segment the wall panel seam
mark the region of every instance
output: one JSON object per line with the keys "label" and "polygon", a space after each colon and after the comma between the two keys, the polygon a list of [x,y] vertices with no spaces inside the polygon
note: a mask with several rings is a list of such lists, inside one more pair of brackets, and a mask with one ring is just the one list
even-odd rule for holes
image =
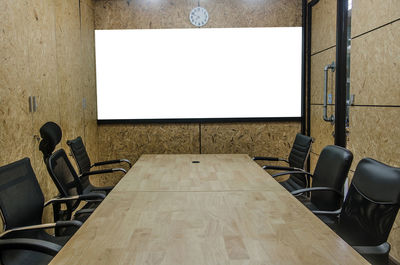
{"label": "wall panel seam", "polygon": [[331,46],[322,50],[315,52],[312,54],[310,55],[312,56],[317,55],[331,49],[336,47],[336,45],[332,45],[334,46]]}
{"label": "wall panel seam", "polygon": [[358,38],[362,36],[370,33],[380,29],[397,22],[400,21],[400,18],[398,18],[392,21],[382,25],[374,28],[362,33],[355,36],[351,38],[353,40]]}

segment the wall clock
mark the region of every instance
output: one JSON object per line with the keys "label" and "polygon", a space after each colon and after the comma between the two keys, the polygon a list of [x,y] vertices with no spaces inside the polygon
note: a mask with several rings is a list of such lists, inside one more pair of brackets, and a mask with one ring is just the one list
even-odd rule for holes
{"label": "wall clock", "polygon": [[209,16],[207,11],[205,8],[201,7],[196,7],[192,9],[189,16],[190,21],[194,26],[201,27],[205,25],[208,21]]}

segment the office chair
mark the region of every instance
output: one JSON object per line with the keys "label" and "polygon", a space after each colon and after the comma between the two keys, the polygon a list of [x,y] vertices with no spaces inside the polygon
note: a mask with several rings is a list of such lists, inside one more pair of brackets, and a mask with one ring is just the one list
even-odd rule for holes
{"label": "office chair", "polygon": [[[299,174],[308,175],[312,177],[312,188],[305,188],[290,192],[299,198],[306,207],[313,211],[319,210],[330,211],[335,210],[341,207],[343,199],[342,189],[350,168],[353,158],[352,153],[348,150],[339,146],[329,145],[322,149],[313,174],[308,172],[298,171]],[[335,222],[335,220],[331,220],[325,216],[324,222]],[[278,174],[276,175],[282,175],[294,173],[289,171]],[[307,193],[311,193],[311,198],[304,195]]]}
{"label": "office chair", "polygon": [[[253,160],[258,161],[281,161],[286,162],[289,166],[273,166],[269,165],[263,166],[264,169],[283,170],[299,171],[304,170],[305,164],[310,153],[313,140],[311,137],[303,135],[299,133],[296,136],[289,155],[288,159],[272,157],[253,157]],[[292,173],[288,179],[279,183],[289,191],[292,191],[304,188],[306,188],[308,183],[307,178],[303,173],[303,175]]]}
{"label": "office chair", "polygon": [[[40,129],[40,134],[42,139],[39,145],[39,149],[43,154],[43,158],[48,171],[60,194],[60,197],[70,197],[78,199],[66,201],[67,209],[62,211],[57,205],[53,207],[54,217],[55,220],[69,220],[73,217],[73,213],[78,207],[81,201],[85,201],[88,202],[84,205],[83,209],[75,213],[77,219],[81,221],[85,221],[98,205],[100,200],[105,198],[105,192],[83,192],[82,186],[80,180],[66,155],[64,150],[60,148],[61,160],[57,162],[59,158],[51,155],[61,140],[62,136],[61,128],[55,122],[46,122]],[[55,233],[59,234],[58,229]]]}
{"label": "office chair", "polygon": [[113,186],[103,187],[97,187],[90,183],[89,176],[108,173],[115,173],[119,171],[127,172],[121,168],[116,168],[92,171],[91,168],[106,165],[121,163],[127,163],[130,169],[132,165],[130,161],[126,159],[122,159],[105,161],[95,163],[92,165],[84,144],[80,136],[72,140],[68,140],[67,143],[70,148],[71,152],[78,167],[80,176],[81,182],[84,192],[97,191],[104,191],[108,193],[112,190]]}
{"label": "office chair", "polygon": [[[82,217],[77,217],[80,221],[85,221],[106,196],[105,192],[84,192],[80,179],[63,149],[59,149],[49,156],[47,165],[51,177],[57,188],[60,194],[60,197],[85,198],[87,203],[78,211],[74,214],[78,214]],[[79,207],[81,200],[78,199],[74,200],[67,201],[67,209],[62,213],[65,219],[71,219],[73,212]]]}
{"label": "office chair", "polygon": [[42,224],[42,216],[44,207],[53,204],[65,203],[71,198],[55,198],[44,204],[44,197],[31,165],[29,158],[25,158],[4,166],[0,167],[0,206],[3,222],[4,232],[0,234],[0,251],[1,261],[5,264],[39,264],[47,264],[42,262],[47,262],[51,256],[44,254],[55,254],[68,240],[71,236],[53,236],[45,232],[44,229],[56,228],[79,228],[83,223],[77,220],[59,221],[52,223]]}
{"label": "office chair", "polygon": [[333,216],[338,217],[338,221],[334,224],[328,224],[334,231],[372,264],[388,264],[389,258],[390,245],[387,240],[400,206],[400,168],[394,168],[370,158],[366,158],[361,160],[357,166],[352,182],[344,202],[342,208],[335,211],[313,211],[318,215]]}

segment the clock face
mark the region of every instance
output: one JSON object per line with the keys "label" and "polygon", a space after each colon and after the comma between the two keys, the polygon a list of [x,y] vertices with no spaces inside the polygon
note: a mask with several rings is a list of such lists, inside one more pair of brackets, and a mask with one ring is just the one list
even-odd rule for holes
{"label": "clock face", "polygon": [[196,26],[200,27],[205,25],[208,21],[209,15],[208,17],[208,13],[206,9],[201,7],[197,7],[191,10],[189,18],[190,18],[190,22],[195,26]]}

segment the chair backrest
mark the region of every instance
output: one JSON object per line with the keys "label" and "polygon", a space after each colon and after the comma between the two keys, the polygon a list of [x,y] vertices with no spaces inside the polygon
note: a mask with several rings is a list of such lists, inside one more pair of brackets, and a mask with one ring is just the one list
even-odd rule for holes
{"label": "chair backrest", "polygon": [[[324,148],[321,152],[315,168],[312,180],[312,187],[328,187],[333,188],[339,191],[342,191],[343,186],[348,174],[353,158],[353,154],[348,150],[339,146],[329,145]],[[322,191],[316,191],[311,193],[311,202],[320,210],[336,210],[340,208],[342,203],[342,197],[338,194],[334,192]]]}
{"label": "chair backrest", "polygon": [[[72,140],[68,140],[67,143],[69,145],[70,149],[78,167],[80,175],[81,174],[85,172],[89,172],[91,168],[91,163],[84,144],[81,137],[79,135],[78,137]],[[87,177],[81,177],[81,182],[84,189],[90,184],[89,176],[85,176]]]}
{"label": "chair backrest", "polygon": [[351,245],[369,245],[374,246],[379,245],[387,241],[390,232],[399,209],[400,199],[400,168],[394,168],[377,161],[370,158],[366,158],[361,160],[357,166],[354,176],[347,195],[343,205],[339,220],[339,234]]}
{"label": "chair backrest", "polygon": [[43,153],[43,157],[46,163],[48,158],[52,153],[55,149],[56,145],[61,141],[62,135],[62,131],[61,129],[56,123],[52,122],[46,122],[40,129],[40,134],[42,138],[42,139],[39,144],[39,150]]}
{"label": "chair backrest", "polygon": [[42,215],[43,211],[44,197],[31,165],[29,157],[4,166],[0,167],[0,207],[4,223],[5,229],[11,229],[17,227],[39,224],[42,224]]}
{"label": "chair backrest", "polygon": [[[51,177],[62,197],[78,195],[82,194],[82,186],[79,178],[76,172],[66,154],[64,149],[59,149],[50,156],[48,160],[48,166],[49,172]],[[72,201],[69,205],[71,207],[70,209],[74,210],[78,206],[76,201]]]}
{"label": "chair backrest", "polygon": [[[304,169],[305,164],[311,150],[311,146],[313,141],[311,137],[298,133],[295,138],[291,151],[288,158],[289,166]],[[299,188],[306,187],[307,183],[306,179],[305,179],[304,175],[293,174],[290,176],[290,180],[295,182]]]}

